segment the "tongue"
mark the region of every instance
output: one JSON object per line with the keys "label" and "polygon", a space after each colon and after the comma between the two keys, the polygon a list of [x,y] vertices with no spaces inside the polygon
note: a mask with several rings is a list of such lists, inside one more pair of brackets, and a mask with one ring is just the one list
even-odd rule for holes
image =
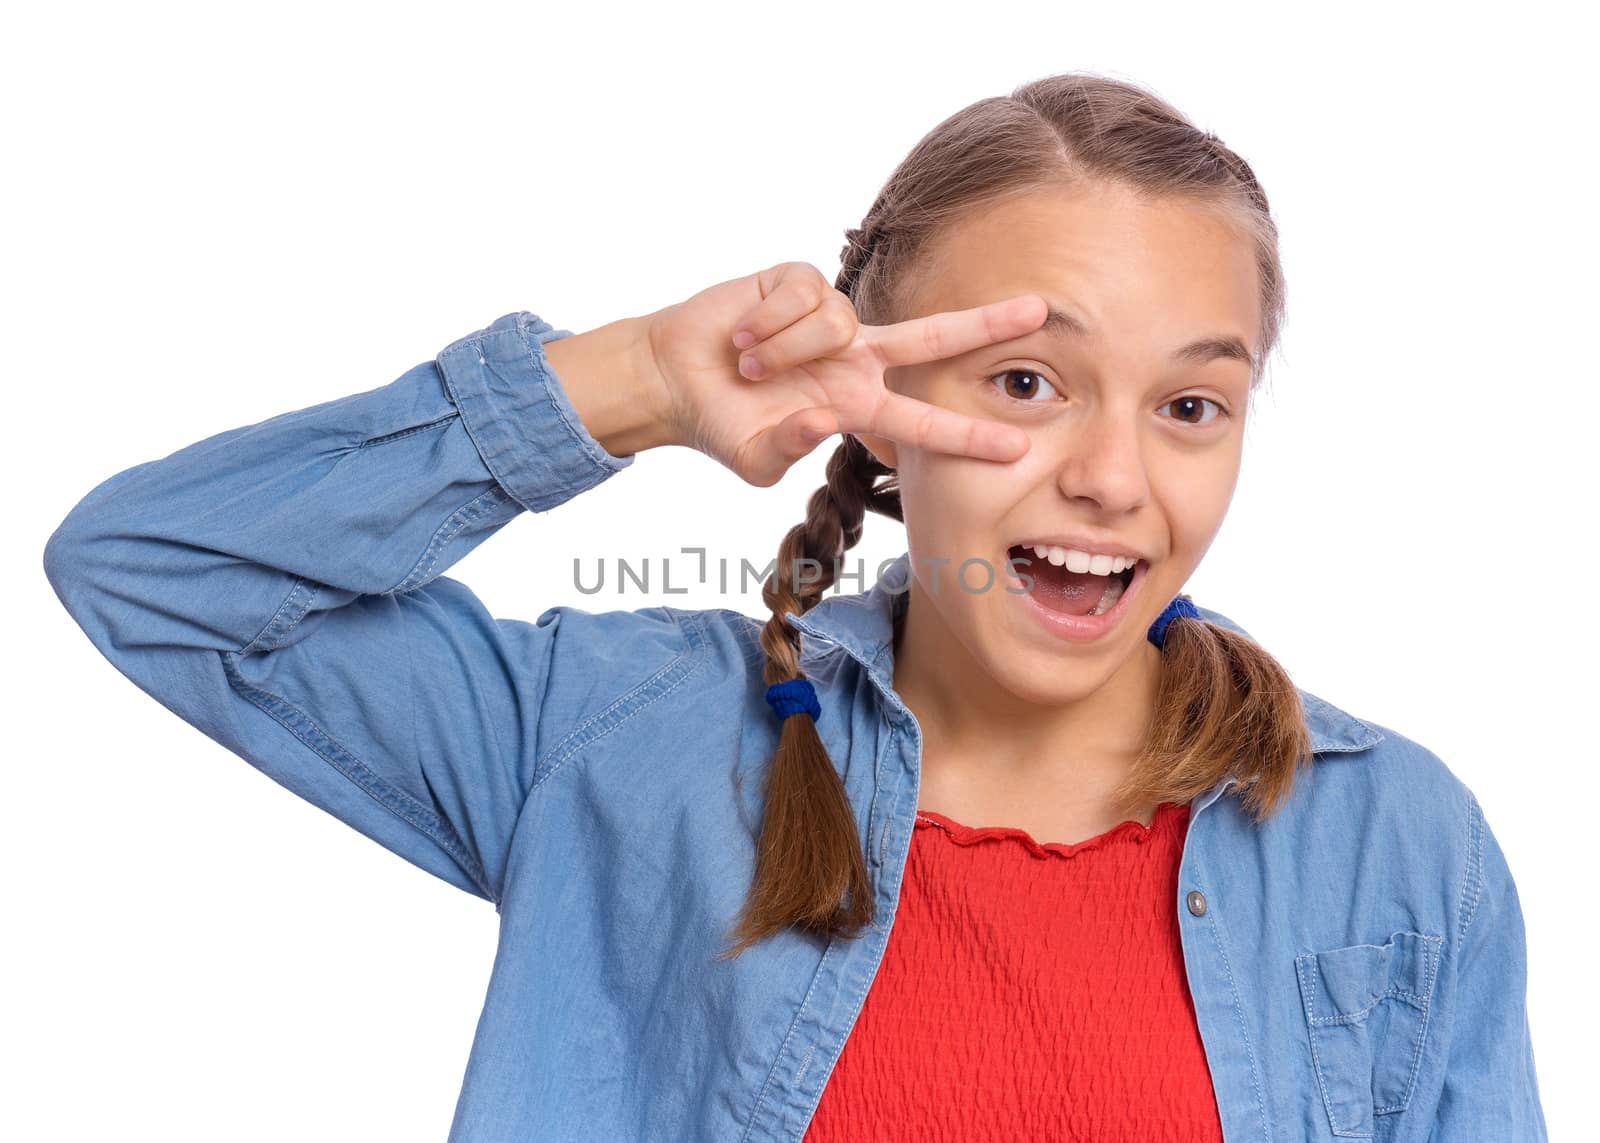
{"label": "tongue", "polygon": [[1024,569],[1034,580],[1032,594],[1039,603],[1054,610],[1078,616],[1085,615],[1092,610],[1105,593],[1109,577],[1090,573],[1075,573],[1044,560],[1034,558],[1031,565]]}

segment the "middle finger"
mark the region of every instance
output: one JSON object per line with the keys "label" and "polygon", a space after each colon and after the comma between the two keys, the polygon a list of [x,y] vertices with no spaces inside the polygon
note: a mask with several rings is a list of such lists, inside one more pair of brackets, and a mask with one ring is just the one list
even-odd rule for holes
{"label": "middle finger", "polygon": [[926,450],[1003,462],[1014,462],[1027,452],[1031,444],[1028,434],[1017,426],[970,416],[885,389],[878,405],[872,412],[867,426],[841,425],[843,431],[863,431]]}
{"label": "middle finger", "polygon": [[[852,307],[840,294],[824,298],[815,310],[763,341],[744,351],[740,363],[741,373],[753,379],[769,377],[806,362],[834,353],[851,341],[857,324]],[[752,372],[745,364],[748,359],[754,359],[756,368]]]}

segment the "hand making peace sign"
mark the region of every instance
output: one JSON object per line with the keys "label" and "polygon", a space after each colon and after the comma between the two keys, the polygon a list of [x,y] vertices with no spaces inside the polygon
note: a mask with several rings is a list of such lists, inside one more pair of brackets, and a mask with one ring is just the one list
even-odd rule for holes
{"label": "hand making peace sign", "polygon": [[[833,432],[870,433],[915,447],[997,461],[1013,461],[1028,450],[1028,437],[1017,427],[967,416],[889,390],[883,381],[886,368],[944,359],[1023,335],[1039,327],[1047,311],[1043,298],[1024,295],[960,311],[944,312],[880,327],[860,323],[852,302],[809,263],[785,262],[755,274],[715,285],[650,316],[649,339],[654,367],[665,390],[673,441],[706,452],[751,484],[774,485],[792,465]],[[753,372],[742,372],[741,359],[756,363]]]}

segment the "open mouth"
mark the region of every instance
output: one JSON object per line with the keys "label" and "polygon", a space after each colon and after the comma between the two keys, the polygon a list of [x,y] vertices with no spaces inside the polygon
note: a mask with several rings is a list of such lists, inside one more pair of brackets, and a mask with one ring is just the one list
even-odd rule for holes
{"label": "open mouth", "polygon": [[1037,602],[1049,609],[1077,616],[1101,615],[1111,610],[1134,578],[1139,564],[1132,564],[1120,571],[1106,574],[1070,571],[1064,564],[1055,564],[1050,559],[1040,557],[1032,547],[1015,545],[1008,549],[1009,567],[1019,576],[1032,578],[1030,593]]}

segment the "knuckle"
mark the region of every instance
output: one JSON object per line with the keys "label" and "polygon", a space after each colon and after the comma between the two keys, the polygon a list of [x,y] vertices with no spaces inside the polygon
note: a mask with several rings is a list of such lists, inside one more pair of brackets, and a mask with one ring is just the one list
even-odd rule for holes
{"label": "knuckle", "polygon": [[836,291],[833,291],[825,311],[825,316],[828,323],[827,328],[839,341],[848,341],[853,338],[858,327],[859,323],[853,306]]}

